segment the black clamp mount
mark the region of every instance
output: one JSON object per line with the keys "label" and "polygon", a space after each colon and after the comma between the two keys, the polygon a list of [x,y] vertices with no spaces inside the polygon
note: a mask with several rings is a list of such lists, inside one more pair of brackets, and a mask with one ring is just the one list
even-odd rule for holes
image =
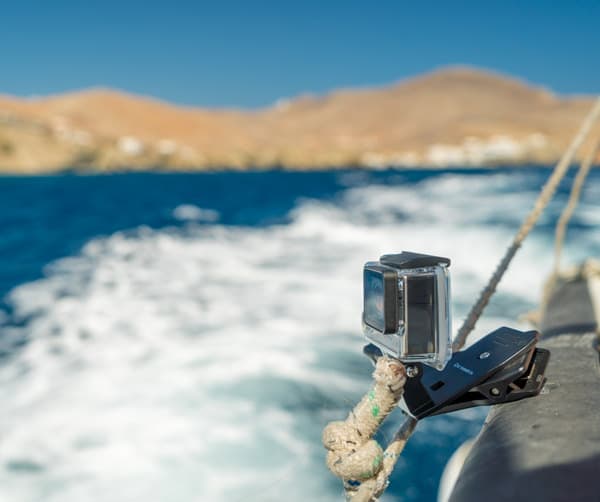
{"label": "black clamp mount", "polygon": [[[440,371],[420,363],[407,364],[410,378],[406,381],[401,407],[405,412],[417,419],[477,406],[505,403],[535,396],[540,393],[545,382],[544,373],[551,353],[547,350],[535,347],[540,334],[535,331],[523,332],[506,327],[502,327],[484,337],[465,350],[455,353],[444,370]],[[364,353],[375,362],[382,352],[374,345],[370,344],[364,347]]]}

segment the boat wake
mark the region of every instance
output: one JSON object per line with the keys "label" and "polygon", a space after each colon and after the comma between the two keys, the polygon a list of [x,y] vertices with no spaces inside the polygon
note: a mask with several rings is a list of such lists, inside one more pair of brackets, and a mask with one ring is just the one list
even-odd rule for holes
{"label": "boat wake", "polygon": [[[0,417],[0,499],[14,502],[57,501],[281,500],[332,500],[342,489],[324,467],[320,435],[324,423],[343,416],[369,384],[371,365],[360,353],[361,276],[363,263],[385,252],[412,250],[452,257],[455,328],[481,288],[533,199],[538,180],[525,173],[475,175],[450,174],[415,183],[350,187],[333,200],[299,200],[284,223],[261,227],[227,226],[218,222],[220,215],[182,203],[174,210],[182,225],[158,229],[142,227],[90,240],[78,254],[49,264],[44,278],[15,287],[6,298],[12,313],[2,322],[3,344],[12,347],[0,369],[3,396]],[[401,462],[387,500],[425,500],[434,493],[443,464],[458,444],[476,431],[485,412],[473,409],[451,417],[439,417],[423,423]],[[544,275],[551,268],[552,214],[560,209],[555,207],[512,265],[478,330],[480,335],[502,324],[519,327],[514,318],[537,304]],[[600,224],[600,207],[593,205],[595,185],[590,186],[578,215],[580,225]],[[568,253],[572,258],[600,252],[600,237],[588,231]]]}

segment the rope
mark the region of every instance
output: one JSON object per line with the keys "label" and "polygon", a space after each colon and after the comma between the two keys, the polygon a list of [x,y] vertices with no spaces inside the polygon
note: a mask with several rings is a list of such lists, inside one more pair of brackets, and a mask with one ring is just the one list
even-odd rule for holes
{"label": "rope", "polygon": [[[347,498],[352,502],[372,502],[384,492],[389,482],[389,478],[403,449],[416,427],[417,420],[411,417],[406,419],[384,452],[379,444],[372,438],[383,421],[396,406],[401,397],[406,379],[406,370],[400,361],[383,355],[378,360],[373,375],[375,382],[373,387],[356,406],[345,421],[330,422],[323,432],[323,443],[327,450],[327,467],[343,480]],[[575,155],[600,115],[600,98],[598,98],[543,188],[533,208],[520,228],[492,276],[457,333],[452,347],[455,352],[462,348],[514,256],[548,204],[566,173]],[[572,195],[575,205],[582,187],[574,188],[576,195]],[[581,186],[586,176],[581,173]],[[563,218],[568,222],[568,217]]]}
{"label": "rope", "polygon": [[489,281],[479,296],[458,332],[453,343],[453,351],[458,351],[464,346],[468,336],[472,331],[516,253],[552,198],[558,186],[565,175],[577,151],[586,138],[595,122],[600,114],[600,98],[598,98],[582,124],[578,132],[556,166],[537,199],[534,207],[523,223]]}
{"label": "rope", "polygon": [[558,276],[564,239],[567,227],[580,198],[581,191],[587,176],[593,164],[600,146],[600,139],[597,139],[580,166],[573,184],[567,205],[561,214],[557,223],[555,233],[555,256],[553,277]]}
{"label": "rope", "polygon": [[399,455],[402,449],[400,441],[395,439],[384,453],[379,444],[372,438],[382,422],[397,405],[402,395],[406,378],[406,369],[400,361],[383,355],[378,359],[373,376],[375,382],[372,388],[362,399],[344,421],[337,421],[329,423],[324,430],[322,438],[324,446],[328,450],[326,463],[329,469],[344,481],[347,498],[355,502],[367,502],[382,493],[387,485],[387,480],[395,463],[395,455]]}
{"label": "rope", "polygon": [[375,479],[368,480],[359,486],[355,494],[352,498],[352,502],[370,502],[383,494],[389,483],[389,478],[408,440],[412,434],[417,424],[417,420],[409,416],[404,422],[386,449],[383,456],[383,467]]}

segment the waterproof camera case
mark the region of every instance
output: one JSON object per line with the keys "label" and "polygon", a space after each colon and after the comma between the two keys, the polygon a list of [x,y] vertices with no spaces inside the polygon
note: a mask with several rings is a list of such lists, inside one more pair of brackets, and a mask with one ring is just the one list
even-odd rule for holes
{"label": "waterproof camera case", "polygon": [[382,256],[378,262],[367,262],[364,267],[363,284],[364,288],[363,329],[366,338],[385,353],[406,363],[419,362],[441,370],[452,356],[451,333],[449,264],[450,260],[446,258],[407,252]]}

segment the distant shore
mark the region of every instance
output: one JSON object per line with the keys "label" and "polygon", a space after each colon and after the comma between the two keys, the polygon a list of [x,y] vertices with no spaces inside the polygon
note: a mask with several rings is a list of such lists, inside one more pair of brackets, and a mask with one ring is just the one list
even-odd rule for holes
{"label": "distant shore", "polygon": [[[307,169],[297,168],[291,169],[279,166],[275,166],[260,168],[249,168],[245,169],[222,167],[194,169],[169,169],[156,167],[147,169],[141,168],[132,169],[128,168],[120,168],[108,170],[75,167],[53,170],[28,171],[26,172],[5,170],[0,172],[0,177],[9,177],[68,176],[98,176],[147,174],[152,175],[183,175],[206,174],[239,173],[255,174],[268,172],[310,173],[341,172],[350,173],[354,171],[363,173],[374,172],[389,172],[408,173],[429,172],[434,173],[439,172],[462,173],[482,173],[492,171],[504,171],[509,172],[527,170],[550,170],[555,164],[531,164],[505,164],[499,165],[428,167],[404,167],[392,166],[377,169],[361,166],[333,166]],[[594,170],[600,168],[600,161],[593,168]]]}
{"label": "distant shore", "polygon": [[341,90],[322,96],[305,96],[279,101],[271,107],[254,111],[187,108],[112,90],[97,89],[32,100],[0,96],[0,173],[35,174],[70,171],[107,172],[163,170],[177,172],[229,170],[282,169],[296,170],[329,169],[347,166],[376,169],[396,168],[421,169],[540,165],[552,165],[558,160],[590,107],[591,99],[584,97],[565,97],[510,77],[471,68],[460,67],[443,69],[389,86],[373,89]]}

